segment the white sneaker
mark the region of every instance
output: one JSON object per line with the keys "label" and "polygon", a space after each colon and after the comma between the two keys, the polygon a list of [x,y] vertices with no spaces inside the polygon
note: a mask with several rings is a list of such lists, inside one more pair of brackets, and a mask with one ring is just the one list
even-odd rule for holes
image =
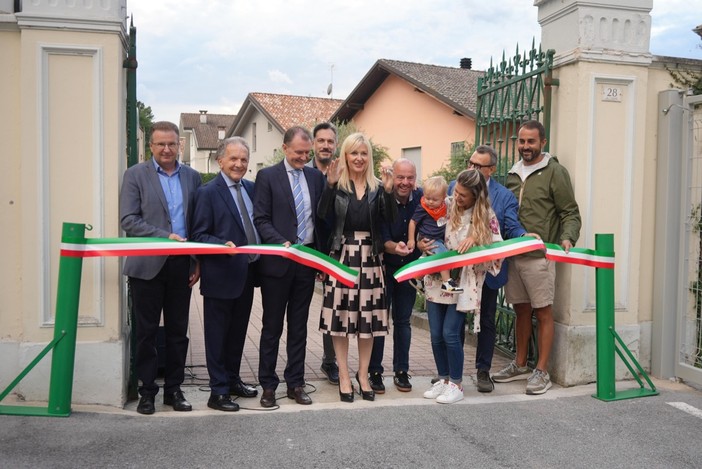
{"label": "white sneaker", "polygon": [[442,378],[440,379],[432,385],[432,387],[423,394],[424,398],[431,399],[435,399],[443,393],[445,388],[447,385]]}
{"label": "white sneaker", "polygon": [[446,404],[453,403],[457,402],[464,399],[463,389],[458,386],[454,383],[449,381],[448,385],[445,386],[443,393],[436,398],[437,402]]}

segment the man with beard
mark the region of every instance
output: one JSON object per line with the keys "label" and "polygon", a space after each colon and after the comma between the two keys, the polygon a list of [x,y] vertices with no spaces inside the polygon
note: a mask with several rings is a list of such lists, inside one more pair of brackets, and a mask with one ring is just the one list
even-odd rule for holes
{"label": "man with beard", "polygon": [[[335,153],[337,145],[337,131],[334,125],[328,122],[323,122],[315,126],[313,130],[313,146],[314,158],[306,165],[316,168],[326,176],[327,170]],[[332,341],[332,336],[328,334],[323,334],[323,353],[321,370],[331,384],[338,385],[339,381],[339,376],[337,363]],[[329,254],[328,241],[331,225],[324,220],[320,220],[318,228],[320,235],[320,242],[324,254]]]}
{"label": "man with beard", "polygon": [[[505,186],[512,191],[519,202],[519,221],[528,232],[538,234],[544,242],[558,244],[568,253],[579,237],[581,220],[568,171],[557,162],[556,158],[541,151],[546,142],[544,126],[539,122],[532,120],[522,124],[518,133],[517,147],[521,158],[509,171]],[[497,383],[527,379],[526,394],[543,394],[552,386],[547,368],[554,335],[554,324],[552,307],[555,291],[555,262],[545,259],[543,251],[537,251],[510,258],[508,270],[508,281],[505,288],[506,300],[512,304],[516,313],[516,359],[505,368],[491,377]],[[538,361],[533,373],[526,365],[529,343],[532,331],[532,311],[536,316],[538,323]]]}

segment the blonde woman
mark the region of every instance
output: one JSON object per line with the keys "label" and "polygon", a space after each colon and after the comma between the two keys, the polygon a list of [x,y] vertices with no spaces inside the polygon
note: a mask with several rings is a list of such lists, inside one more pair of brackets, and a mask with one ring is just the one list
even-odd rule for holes
{"label": "blonde woman", "polygon": [[392,171],[386,168],[382,170],[382,183],[373,175],[372,145],[368,138],[361,133],[355,133],[346,138],[341,147],[339,158],[331,162],[327,174],[327,185],[318,205],[318,218],[330,221],[332,228],[329,243],[332,257],[360,272],[355,286],[350,288],[329,277],[325,280],[323,305],[320,317],[320,332],[331,334],[339,368],[339,388],[340,400],[344,402],[354,402],[354,392],[348,365],[349,338],[356,337],[358,344],[359,366],[356,375],[360,393],[363,399],[373,401],[375,396],[368,380],[368,371],[374,336],[388,334],[388,314],[382,265],[383,244],[380,233],[381,220],[393,221],[398,211],[392,197],[393,182]]}
{"label": "blonde woman", "polygon": [[[461,329],[465,327],[465,314],[471,311],[475,312],[474,331],[479,331],[479,315],[482,287],[487,271],[497,275],[501,266],[500,260],[462,267],[458,284],[463,291],[457,295],[441,289],[442,282],[439,275],[425,276],[425,287],[432,348],[438,373],[440,379],[424,394],[425,398],[435,399],[438,403],[452,403],[464,399],[462,381],[464,361],[464,353],[461,338]],[[458,175],[453,198],[450,202],[448,212],[449,219],[446,226],[445,243],[446,247],[462,253],[475,246],[487,245],[502,240],[497,219],[490,206],[485,178],[478,170],[470,169],[462,172]]]}

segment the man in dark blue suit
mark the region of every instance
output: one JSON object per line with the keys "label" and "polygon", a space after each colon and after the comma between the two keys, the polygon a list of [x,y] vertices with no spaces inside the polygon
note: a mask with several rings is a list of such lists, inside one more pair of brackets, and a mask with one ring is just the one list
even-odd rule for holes
{"label": "man in dark blue suit", "polygon": [[[490,392],[495,388],[489,373],[491,367],[496,337],[495,317],[498,291],[507,283],[507,260],[504,261],[500,272],[496,277],[488,273],[482,288],[480,327],[476,352],[477,388],[479,392]],[[490,146],[480,145],[470,157],[467,167],[479,170],[485,178],[488,186],[489,197],[491,205],[499,221],[501,234],[504,240],[522,236],[527,233],[518,220],[518,203],[512,192],[490,177],[496,170],[498,156],[495,150]],[[449,186],[449,195],[453,192],[456,181],[452,181]]]}
{"label": "man in dark blue suit", "polygon": [[[259,269],[263,308],[262,328],[260,342],[259,381],[263,389],[261,404],[264,408],[276,406],[275,391],[280,381],[276,371],[277,358],[284,320],[287,313],[287,362],[284,373],[287,389],[287,397],[303,405],[313,403],[303,388],[305,384],[304,376],[308,315],[314,288],[316,270],[279,256],[262,256]],[[312,147],[312,137],[306,128],[295,126],[285,132],[282,148],[286,158],[276,165],[260,170],[257,175],[254,202],[254,222],[264,244],[302,244],[321,250],[320,237],[315,229],[316,209],[325,184],[323,174],[315,168],[306,167]]]}
{"label": "man in dark blue suit", "polygon": [[[221,255],[205,255],[200,257],[201,275],[200,290],[203,297],[206,358],[211,390],[208,407],[223,411],[237,411],[240,407],[230,399],[230,394],[245,397],[253,397],[257,395],[256,389],[242,382],[239,373],[253,299],[258,259],[254,256],[240,254],[231,256]],[[193,216],[192,239],[198,242],[235,246],[260,243],[253,223],[253,211],[254,183],[243,179],[248,170],[249,146],[242,137],[233,137],[221,141],[216,152],[221,174],[197,191]]]}

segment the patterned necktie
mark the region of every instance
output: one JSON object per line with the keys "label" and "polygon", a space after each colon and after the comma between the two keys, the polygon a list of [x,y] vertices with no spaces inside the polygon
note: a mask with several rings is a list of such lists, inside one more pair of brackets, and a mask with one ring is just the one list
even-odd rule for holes
{"label": "patterned necktie", "polygon": [[[236,192],[238,204],[242,217],[248,245],[252,245],[257,243],[255,232],[252,222],[241,191],[242,184],[239,182],[233,184]],[[253,262],[258,256],[255,254],[249,254],[249,262]]]}
{"label": "patterned necktie", "polygon": [[304,241],[306,233],[306,227],[304,217],[304,200],[302,190],[300,183],[300,178],[301,170],[292,170],[293,178],[293,193],[297,222],[297,243],[301,243]]}

